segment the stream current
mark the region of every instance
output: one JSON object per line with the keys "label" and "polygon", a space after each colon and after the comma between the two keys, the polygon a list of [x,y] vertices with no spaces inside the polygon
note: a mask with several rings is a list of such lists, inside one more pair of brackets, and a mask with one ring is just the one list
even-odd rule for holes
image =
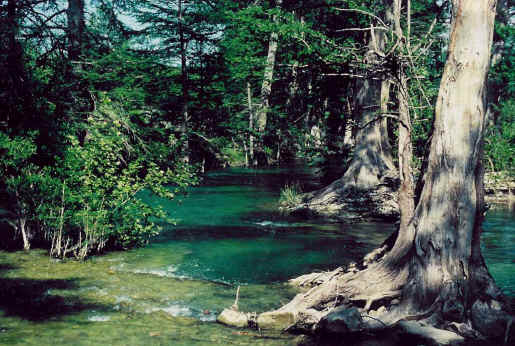
{"label": "stream current", "polygon": [[[216,315],[234,302],[236,287],[240,285],[240,310],[259,312],[279,307],[293,297],[295,292],[283,282],[304,273],[330,269],[356,260],[381,243],[395,228],[387,223],[342,224],[319,221],[306,221],[281,215],[276,208],[280,190],[285,184],[298,182],[307,190],[318,186],[312,170],[304,167],[292,167],[263,170],[231,169],[209,173],[201,186],[191,188],[188,195],[172,201],[162,200],[148,194],[142,197],[164,206],[177,223],[166,227],[162,234],[147,247],[123,252],[114,252],[92,258],[83,263],[50,259],[44,251],[18,252],[0,252],[0,345],[228,345],[296,345],[295,337],[284,334],[265,334],[228,328],[215,323]],[[491,274],[506,294],[515,296],[515,212],[505,208],[494,208],[487,214],[482,239],[483,253]]]}

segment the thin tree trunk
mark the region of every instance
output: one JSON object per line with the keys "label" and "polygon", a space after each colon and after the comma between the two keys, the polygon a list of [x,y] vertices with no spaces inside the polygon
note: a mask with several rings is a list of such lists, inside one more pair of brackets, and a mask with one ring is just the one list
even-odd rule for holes
{"label": "thin tree trunk", "polygon": [[[90,112],[93,107],[88,87],[82,77],[78,72],[84,67],[82,63],[84,53],[86,25],[85,22],[85,0],[68,0],[67,19],[67,44],[68,60],[67,81],[71,84],[67,91],[66,100],[64,106],[70,119],[75,119],[79,116],[81,121],[86,125],[90,116]],[[88,141],[89,132],[86,126],[78,134],[80,144],[83,145]]]}
{"label": "thin tree trunk", "polygon": [[9,94],[9,105],[6,109],[2,109],[0,121],[0,126],[10,129],[18,128],[22,121],[21,121],[23,114],[20,114],[19,108],[21,104],[24,107],[29,104],[25,94],[23,82],[25,73],[23,61],[23,50],[20,43],[17,38],[20,29],[19,24],[19,5],[16,0],[8,0],[7,5],[7,14],[6,18],[7,30],[7,50],[5,75],[2,78],[4,79],[1,84]]}
{"label": "thin tree trunk", "polygon": [[[381,102],[380,111],[382,116],[388,113],[388,103],[390,100],[390,88],[391,82],[388,78],[384,77],[381,84]],[[382,150],[388,153],[392,153],[392,150],[388,134],[388,118],[384,117],[380,122],[381,130],[380,128],[381,136],[381,146]]]}
{"label": "thin tree trunk", "polygon": [[187,67],[187,44],[184,33],[183,22],[183,17],[184,11],[183,4],[183,0],[179,0],[178,3],[178,27],[180,44],[181,66],[182,101],[182,120],[183,148],[183,158],[184,162],[188,163],[190,159],[189,152],[190,151],[188,134],[189,128],[189,81]]}
{"label": "thin tree trunk", "polygon": [[[487,103],[487,121],[488,127],[492,127],[496,125],[497,112],[495,110],[495,106],[499,101],[500,91],[495,87],[495,81],[491,80],[488,80],[489,88],[488,86]],[[502,59],[506,52],[506,42],[499,40],[494,40],[493,45],[491,63],[491,67],[496,66]],[[509,12],[507,0],[498,0],[497,13],[496,21],[504,26],[508,26]]]}
{"label": "thin tree trunk", "polygon": [[84,42],[85,21],[84,12],[84,0],[68,0],[68,7],[67,11],[68,25],[67,29],[68,31],[68,59],[71,61],[78,61],[82,53]]}
{"label": "thin tree trunk", "polygon": [[[296,104],[295,104],[299,87],[299,81],[298,77],[299,73],[299,61],[295,60],[292,67],[291,74],[291,80],[290,84],[288,97],[286,101],[286,108],[292,115],[300,111],[296,108]],[[305,21],[303,15],[300,19],[301,25],[304,25]],[[305,37],[304,33],[302,33],[302,37]],[[292,13],[295,15],[295,12]]]}
{"label": "thin tree trunk", "polygon": [[[405,229],[413,216],[415,207],[414,196],[414,184],[412,174],[411,160],[413,156],[411,138],[411,123],[409,111],[409,93],[406,73],[401,63],[398,71],[397,82],[398,80],[397,97],[399,103],[398,148],[398,155],[400,179],[400,185],[398,195],[400,219],[400,229]],[[403,33],[401,25],[401,0],[394,0],[394,24],[400,51],[404,51],[405,47]],[[408,14],[407,22],[410,23],[410,15]]]}
{"label": "thin tree trunk", "polygon": [[249,164],[249,162],[253,162],[254,158],[254,137],[253,133],[254,129],[254,113],[252,101],[252,91],[250,82],[247,82],[247,99],[248,103],[249,123],[249,134],[250,132],[249,141],[249,150],[248,154],[247,167]]}
{"label": "thin tree trunk", "polygon": [[25,251],[30,250],[30,243],[26,227],[26,218],[22,217],[20,217],[19,220],[19,228],[22,235],[23,243],[23,247]]}
{"label": "thin tree trunk", "polygon": [[[270,35],[267,57],[265,65],[261,90],[261,104],[256,113],[256,129],[260,137],[257,143],[254,164],[259,165],[267,164],[268,162],[264,149],[263,137],[265,133],[270,107],[270,98],[272,89],[273,77],[278,46],[278,32],[272,31]],[[277,0],[276,5],[279,9],[282,4],[282,0]],[[278,20],[277,16],[273,16],[273,23]]]}

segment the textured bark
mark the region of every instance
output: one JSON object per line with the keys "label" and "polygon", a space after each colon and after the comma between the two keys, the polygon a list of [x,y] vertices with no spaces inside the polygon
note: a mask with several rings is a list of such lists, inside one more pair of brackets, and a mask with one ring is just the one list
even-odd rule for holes
{"label": "textured bark", "polygon": [[464,318],[464,313],[478,298],[486,294],[496,299],[499,293],[494,287],[492,279],[488,276],[480,251],[479,242],[484,209],[483,193],[482,145],[485,120],[485,106],[483,100],[485,93],[485,83],[489,65],[495,13],[495,1],[453,0],[453,21],[449,49],[449,54],[440,86],[427,170],[424,176],[424,185],[415,214],[415,220],[409,225],[414,232],[414,253],[411,259],[410,283],[407,288],[414,307],[424,308],[438,300],[455,303],[459,320]]}
{"label": "textured bark", "polygon": [[[358,81],[358,91],[356,97],[355,113],[354,117],[358,124],[354,141],[355,145],[351,162],[343,176],[326,187],[320,190],[305,195],[302,203],[291,212],[313,214],[343,220],[356,220],[382,218],[393,219],[398,218],[398,209],[396,191],[398,187],[398,175],[393,162],[385,118],[381,119],[381,113],[386,113],[389,96],[389,82],[384,78],[372,77]],[[366,57],[367,62],[372,65],[378,63],[377,50],[384,50],[384,33],[376,31],[371,36]]]}
{"label": "textured bark", "polygon": [[[406,227],[385,241],[382,247],[369,254],[359,263],[345,269],[341,268],[321,276],[306,276],[296,281],[313,288],[298,295],[289,303],[277,310],[261,314],[257,320],[275,328],[298,329],[317,332],[337,317],[327,318],[337,306],[346,306],[361,312],[360,331],[370,331],[396,325],[401,321],[423,320],[427,324],[437,328],[450,329],[466,337],[498,338],[507,342],[511,342],[509,331],[513,318],[509,316],[510,309],[486,268],[480,251],[480,235],[484,209],[483,191],[482,145],[485,119],[484,90],[489,63],[495,11],[495,0],[454,0],[449,54],[440,85],[427,169],[424,175],[424,185],[412,220]],[[418,325],[408,330],[421,330]],[[346,311],[340,307],[339,312]]]}
{"label": "textured bark", "polygon": [[[411,123],[409,111],[409,93],[406,73],[403,64],[401,63],[397,72],[397,99],[399,103],[398,140],[398,158],[399,164],[400,184],[398,194],[398,198],[400,217],[400,229],[405,230],[413,215],[415,207],[414,194],[414,184],[412,174],[411,162],[413,155],[411,137]],[[400,52],[406,50],[403,32],[401,25],[401,0],[394,0],[393,6],[394,18],[394,27],[397,38]],[[409,29],[406,43],[407,46],[409,43]],[[410,23],[409,13],[407,22]],[[408,14],[409,12],[409,1],[408,3]]]}

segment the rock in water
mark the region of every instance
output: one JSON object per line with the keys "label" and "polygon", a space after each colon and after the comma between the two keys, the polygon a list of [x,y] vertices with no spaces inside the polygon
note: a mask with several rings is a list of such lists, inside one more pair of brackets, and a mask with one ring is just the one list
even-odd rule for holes
{"label": "rock in water", "polygon": [[344,306],[340,306],[335,309],[329,314],[322,318],[319,325],[322,331],[327,333],[334,334],[343,334],[357,332],[362,331],[365,326],[362,318],[361,314],[357,308],[349,308]]}
{"label": "rock in water", "polygon": [[291,326],[295,321],[294,315],[290,312],[285,311],[283,312],[274,311],[270,312],[266,312],[259,315],[257,319],[257,324],[260,329],[264,329],[283,330]]}
{"label": "rock in water", "polygon": [[217,317],[217,322],[230,326],[242,328],[248,327],[248,318],[247,314],[231,309],[224,309],[221,314]]}

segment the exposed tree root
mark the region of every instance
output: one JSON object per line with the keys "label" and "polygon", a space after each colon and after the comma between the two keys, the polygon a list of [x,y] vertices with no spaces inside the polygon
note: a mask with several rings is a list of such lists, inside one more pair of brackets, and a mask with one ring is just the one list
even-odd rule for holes
{"label": "exposed tree root", "polygon": [[[444,289],[427,309],[422,310],[409,299],[405,297],[409,279],[408,266],[396,267],[388,263],[388,251],[391,247],[389,238],[383,245],[366,256],[361,263],[355,263],[346,268],[340,267],[332,271],[308,274],[289,281],[291,284],[306,290],[296,296],[287,304],[276,310],[252,316],[237,312],[248,317],[248,325],[263,329],[277,329],[286,331],[313,334],[327,334],[332,332],[361,333],[376,333],[386,329],[404,333],[419,333],[421,338],[434,338],[433,342],[444,344],[452,344],[461,342],[466,338],[478,339],[495,337],[506,342],[513,340],[512,319],[500,296],[488,297],[484,296],[475,300],[464,313],[465,318],[454,320],[448,299],[452,299]],[[236,325],[225,320],[225,324]]]}
{"label": "exposed tree root", "polygon": [[296,206],[285,208],[287,212],[298,215],[316,216],[320,216],[343,221],[353,221],[375,219],[386,219],[393,220],[398,219],[399,214],[397,201],[398,173],[394,170],[387,170],[378,174],[374,173],[373,178],[366,182],[358,179],[350,172],[328,186],[315,192],[307,193],[302,196],[302,202]]}

